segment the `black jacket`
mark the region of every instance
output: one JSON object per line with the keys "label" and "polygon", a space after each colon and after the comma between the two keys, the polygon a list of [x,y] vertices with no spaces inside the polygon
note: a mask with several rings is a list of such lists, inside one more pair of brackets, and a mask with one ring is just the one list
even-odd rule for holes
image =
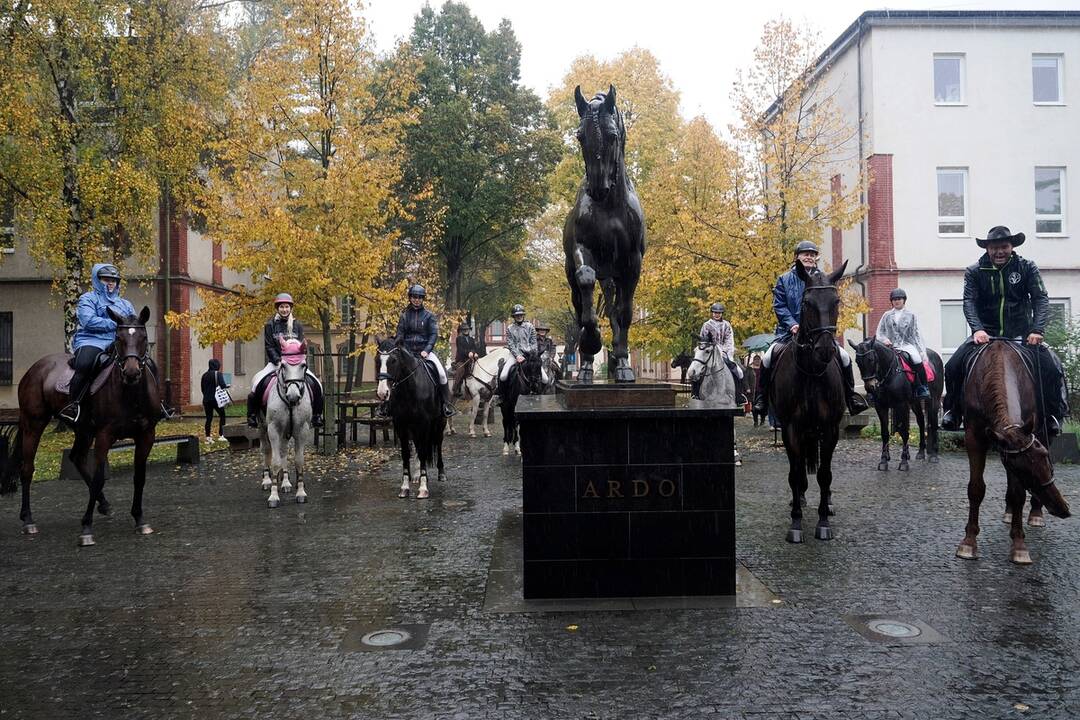
{"label": "black jacket", "polygon": [[410,304],[401,314],[396,333],[396,340],[404,343],[407,349],[414,353],[419,353],[423,351],[432,352],[438,337],[438,322],[434,314],[425,308],[413,309]]}
{"label": "black jacket", "polygon": [[458,334],[457,339],[456,346],[455,363],[459,363],[467,361],[470,352],[480,355],[479,345],[476,339],[470,335],[468,336]]}
{"label": "black jacket", "polygon": [[217,387],[227,388],[224,377],[220,372],[221,363],[216,359],[211,359],[208,364],[210,369],[201,376],[201,386],[203,405],[216,405],[215,391]]}
{"label": "black jacket", "polygon": [[1048,297],[1038,268],[1035,263],[1014,253],[1007,263],[1000,269],[994,266],[987,253],[979,261],[966,269],[964,284],[964,313],[968,324],[974,331],[983,330],[992,336],[1011,337],[1025,336],[1033,332],[1044,334],[1049,312]]}
{"label": "black jacket", "polygon": [[[279,338],[285,336],[287,328],[286,321],[276,314],[267,322],[264,328],[264,345],[266,361],[271,364],[276,365],[280,363],[281,357]],[[298,340],[303,341],[304,337],[303,327],[299,321],[293,318],[293,334]]]}

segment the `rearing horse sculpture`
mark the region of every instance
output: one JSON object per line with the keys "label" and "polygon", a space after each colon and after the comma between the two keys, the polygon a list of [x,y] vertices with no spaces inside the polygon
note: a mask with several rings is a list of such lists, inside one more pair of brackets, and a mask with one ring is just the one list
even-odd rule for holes
{"label": "rearing horse sculpture", "polygon": [[578,383],[593,382],[593,359],[602,346],[594,297],[595,284],[599,281],[603,300],[600,307],[608,317],[613,333],[612,363],[614,380],[618,383],[634,382],[635,378],[629,363],[628,333],[632,318],[634,293],[639,279],[645,247],[644,213],[625,167],[625,127],[616,103],[615,87],[586,101],[578,85],[575,89],[575,99],[580,120],[577,136],[586,166],[586,176],[564,226],[565,269],[580,330]]}

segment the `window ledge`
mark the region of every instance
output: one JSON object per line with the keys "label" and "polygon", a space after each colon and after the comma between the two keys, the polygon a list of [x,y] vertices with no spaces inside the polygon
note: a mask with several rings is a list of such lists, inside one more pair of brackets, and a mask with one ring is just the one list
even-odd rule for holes
{"label": "window ledge", "polygon": [[1041,238],[1058,239],[1066,239],[1071,236],[1067,233],[1035,233],[1035,237]]}
{"label": "window ledge", "polygon": [[1056,101],[1051,102],[1049,101],[1043,102],[1037,101],[1033,101],[1033,105],[1039,107],[1061,107],[1066,106],[1066,102]]}
{"label": "window ledge", "polygon": [[933,104],[937,107],[966,107],[968,104],[965,102],[936,102]]}
{"label": "window ledge", "polygon": [[973,236],[969,234],[946,234],[938,233],[937,237],[941,238],[950,239],[969,239]]}

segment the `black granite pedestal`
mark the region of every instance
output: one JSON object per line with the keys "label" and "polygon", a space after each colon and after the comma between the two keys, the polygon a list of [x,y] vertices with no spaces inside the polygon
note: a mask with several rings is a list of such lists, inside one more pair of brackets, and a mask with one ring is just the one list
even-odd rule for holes
{"label": "black granite pedestal", "polygon": [[671,406],[570,408],[564,396],[522,396],[516,411],[520,421],[523,473],[524,598],[620,597],[735,594],[735,551],[733,419],[742,409],[706,407],[692,401],[689,407]]}

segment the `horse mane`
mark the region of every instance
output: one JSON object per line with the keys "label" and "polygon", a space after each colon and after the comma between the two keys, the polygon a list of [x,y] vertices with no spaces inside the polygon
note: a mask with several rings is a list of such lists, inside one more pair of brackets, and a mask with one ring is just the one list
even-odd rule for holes
{"label": "horse mane", "polygon": [[970,382],[967,397],[978,398],[980,412],[990,425],[988,429],[992,436],[1000,432],[1006,435],[1010,441],[1021,444],[1027,440],[1027,434],[1015,425],[1026,421],[1022,400],[1023,393],[1017,388],[1018,395],[1020,399],[1019,417],[1013,417],[1009,404],[1009,384],[1007,376],[1009,359],[1015,356],[1016,371],[1021,378],[1027,373],[1020,356],[1002,342],[993,342],[980,355],[984,362],[973,365],[971,375],[979,380],[979,391],[977,395],[971,392]]}

